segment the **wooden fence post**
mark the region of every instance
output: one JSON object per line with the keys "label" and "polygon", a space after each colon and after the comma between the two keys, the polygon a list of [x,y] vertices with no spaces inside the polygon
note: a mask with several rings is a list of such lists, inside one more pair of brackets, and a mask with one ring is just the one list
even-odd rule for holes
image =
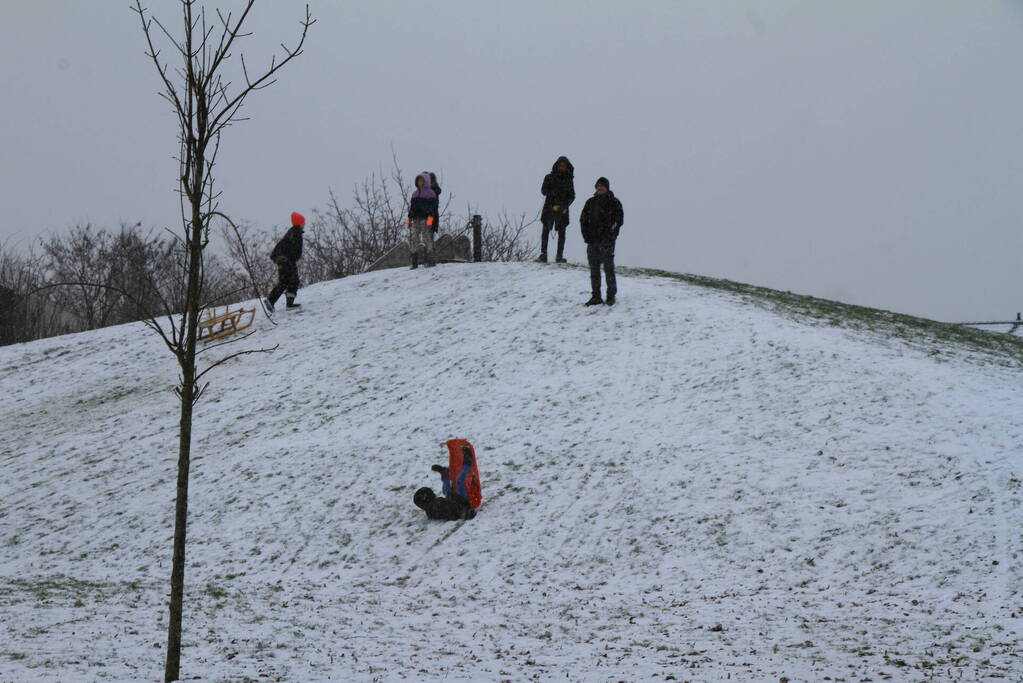
{"label": "wooden fence post", "polygon": [[482,262],[482,220],[480,215],[473,215],[471,223],[472,224],[473,240],[473,262]]}

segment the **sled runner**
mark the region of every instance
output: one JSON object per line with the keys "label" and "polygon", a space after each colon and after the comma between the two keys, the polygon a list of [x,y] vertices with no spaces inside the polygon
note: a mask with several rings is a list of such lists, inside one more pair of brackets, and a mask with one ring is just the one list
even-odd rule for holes
{"label": "sled runner", "polygon": [[255,316],[255,308],[247,309],[243,308],[232,310],[226,304],[220,312],[218,307],[208,307],[203,309],[198,326],[199,340],[205,342],[221,339],[251,326]]}
{"label": "sled runner", "polygon": [[446,442],[449,452],[449,463],[448,468],[450,483],[453,491],[456,485],[455,479],[462,468],[462,446],[467,446],[472,454],[472,465],[466,478],[465,484],[470,506],[474,509],[480,507],[482,500],[482,493],[478,467],[478,458],[472,445],[468,440],[456,438]]}

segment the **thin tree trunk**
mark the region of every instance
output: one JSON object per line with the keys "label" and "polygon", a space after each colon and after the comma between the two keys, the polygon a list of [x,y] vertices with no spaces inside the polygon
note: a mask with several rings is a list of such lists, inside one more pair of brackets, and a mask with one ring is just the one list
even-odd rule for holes
{"label": "thin tree trunk", "polygon": [[167,654],[164,680],[167,682],[179,680],[186,541],[192,412],[193,408],[193,393],[190,378],[186,376],[184,385],[181,389],[181,407],[176,505],[172,563]]}
{"label": "thin tree trunk", "polygon": [[168,683],[179,679],[180,670],[181,641],[188,506],[188,498],[192,421],[196,387],[195,382],[196,333],[199,312],[202,239],[202,223],[198,207],[194,204],[189,256],[186,330],[183,353],[180,359],[182,382],[180,389],[181,408],[179,430],[179,449],[174,539],[173,546],[167,649],[164,681]]}

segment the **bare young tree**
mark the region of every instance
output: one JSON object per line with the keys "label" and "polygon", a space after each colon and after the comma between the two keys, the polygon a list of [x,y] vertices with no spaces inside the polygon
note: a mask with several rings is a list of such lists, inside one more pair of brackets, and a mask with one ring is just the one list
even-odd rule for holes
{"label": "bare young tree", "polygon": [[[240,41],[252,34],[243,29],[256,0],[245,1],[237,16],[217,10],[212,17],[194,0],[179,0],[183,28],[178,39],[137,0],[132,9],[138,14],[150,57],[162,82],[161,96],[169,103],[176,116],[179,145],[178,191],[181,203],[184,252],[185,295],[182,313],[170,324],[153,326],[178,361],[180,375],[177,390],[180,406],[175,515],[165,681],[178,680],[180,673],[181,635],[193,408],[203,392],[201,381],[208,372],[229,359],[260,350],[235,352],[199,371],[197,364],[197,337],[200,312],[209,301],[206,286],[204,252],[209,243],[209,225],[214,218],[228,218],[219,208],[220,193],[215,186],[214,170],[222,134],[227,127],[244,119],[240,112],[251,94],[274,83],[279,69],[301,54],[309,29],[314,22],[306,5],[300,36],[293,48],[282,44],[283,56],[274,55],[266,69],[256,73],[250,72],[243,54],[236,62],[232,59]],[[178,65],[172,69],[155,45],[162,35]]]}

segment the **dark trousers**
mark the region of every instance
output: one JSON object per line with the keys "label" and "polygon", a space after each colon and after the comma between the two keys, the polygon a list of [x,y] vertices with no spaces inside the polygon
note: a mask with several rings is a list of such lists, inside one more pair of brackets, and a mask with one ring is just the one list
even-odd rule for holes
{"label": "dark trousers", "polygon": [[541,249],[541,255],[546,256],[548,252],[548,241],[551,230],[556,230],[557,234],[557,246],[556,259],[563,259],[567,225],[560,225],[553,216],[542,222]]}
{"label": "dark trousers", "polygon": [[299,274],[296,264],[289,260],[288,261],[278,262],[278,283],[271,291],[268,298],[271,304],[275,304],[283,292],[286,293],[288,302],[293,301],[300,286]]}
{"label": "dark trousers", "polygon": [[587,243],[587,256],[590,270],[592,295],[599,297],[601,292],[601,266],[603,268],[607,283],[607,296],[616,296],[617,290],[614,263],[615,240]]}

